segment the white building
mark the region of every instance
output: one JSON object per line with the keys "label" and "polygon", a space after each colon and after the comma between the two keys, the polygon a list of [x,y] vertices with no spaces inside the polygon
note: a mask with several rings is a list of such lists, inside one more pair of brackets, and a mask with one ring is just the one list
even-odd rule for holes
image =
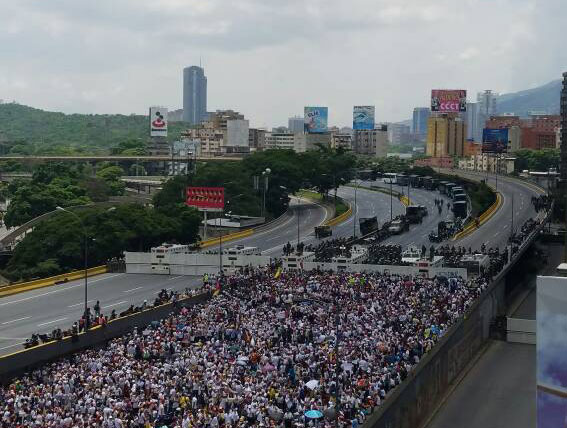
{"label": "white building", "polygon": [[295,150],[296,135],[289,133],[281,133],[267,132],[265,135],[265,150],[274,149],[284,149]]}
{"label": "white building", "polygon": [[227,126],[227,131],[226,146],[235,147],[243,147],[249,145],[249,121],[244,119],[237,119],[235,120],[229,120],[226,122]]}

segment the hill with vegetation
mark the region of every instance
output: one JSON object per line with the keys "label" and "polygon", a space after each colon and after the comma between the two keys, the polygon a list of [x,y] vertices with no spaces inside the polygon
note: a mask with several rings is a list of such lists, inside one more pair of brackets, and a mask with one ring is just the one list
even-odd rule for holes
{"label": "hill with vegetation", "polygon": [[[124,147],[131,148],[143,149],[148,139],[149,131],[148,117],[143,115],[112,115],[68,114],[46,111],[14,103],[0,104],[0,155],[7,154],[51,154],[55,155],[76,154],[97,154],[122,153]],[[189,125],[183,122],[169,122],[168,141],[175,141]]]}
{"label": "hill with vegetation", "polygon": [[560,104],[561,80],[554,80],[544,85],[534,88],[513,93],[505,94],[498,97],[497,102],[497,109],[498,113],[513,113],[518,116],[527,117],[529,111],[540,111],[549,114],[559,114]]}

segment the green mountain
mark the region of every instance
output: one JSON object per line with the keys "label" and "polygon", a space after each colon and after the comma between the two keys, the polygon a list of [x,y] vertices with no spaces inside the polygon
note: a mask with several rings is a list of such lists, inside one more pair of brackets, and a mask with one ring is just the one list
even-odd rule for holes
{"label": "green mountain", "polygon": [[[56,112],[50,112],[14,103],[0,104],[0,154],[12,153],[29,154],[93,154],[98,153],[105,154],[129,141],[138,141],[141,146],[149,137],[149,125],[147,116],[139,115],[105,115],[67,114]],[[188,128],[188,124],[181,122],[169,123],[168,140],[173,141],[179,138],[181,132]]]}
{"label": "green mountain", "polygon": [[505,94],[498,97],[497,102],[497,109],[498,113],[513,113],[516,115],[524,117],[528,116],[530,111],[540,111],[549,114],[559,114],[560,104],[561,80],[554,80],[542,86],[513,93]]}

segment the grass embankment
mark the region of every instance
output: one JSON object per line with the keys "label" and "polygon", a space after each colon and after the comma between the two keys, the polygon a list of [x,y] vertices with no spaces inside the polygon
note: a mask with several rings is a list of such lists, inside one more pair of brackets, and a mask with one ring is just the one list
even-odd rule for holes
{"label": "grass embankment", "polygon": [[[335,197],[331,196],[326,198],[320,193],[309,190],[302,190],[297,193],[297,196],[304,198],[310,199],[316,201],[326,201],[333,204],[334,198]],[[335,205],[335,217],[339,216],[349,210],[349,206],[342,199],[337,197]]]}
{"label": "grass embankment", "polygon": [[487,210],[496,200],[496,193],[491,189],[483,182],[476,185],[468,185],[466,190],[471,200],[471,206],[472,216],[477,217]]}

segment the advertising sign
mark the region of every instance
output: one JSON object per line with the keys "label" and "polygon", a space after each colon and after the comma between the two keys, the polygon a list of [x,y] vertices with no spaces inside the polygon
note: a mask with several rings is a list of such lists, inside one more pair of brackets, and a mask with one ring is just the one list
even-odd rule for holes
{"label": "advertising sign", "polygon": [[328,107],[304,107],[304,131],[307,133],[323,133],[327,132],[328,120]]}
{"label": "advertising sign", "polygon": [[506,153],[508,145],[508,129],[489,129],[485,128],[483,131],[483,136],[482,153]]}
{"label": "advertising sign", "polygon": [[373,130],[375,125],[375,106],[354,106],[353,111],[353,130]]}
{"label": "advertising sign", "polygon": [[188,187],[186,191],[186,205],[197,208],[201,211],[222,211],[224,208],[224,187]]}
{"label": "advertising sign", "polygon": [[150,107],[149,120],[150,118],[150,137],[167,137],[168,117],[167,119],[168,112],[168,108],[159,107]]}
{"label": "advertising sign", "polygon": [[537,353],[536,363],[537,381],[537,428],[565,427],[567,400],[567,343],[566,337],[567,325],[567,278],[559,277],[537,277],[536,306],[537,332],[536,339],[537,343],[536,347]]}
{"label": "advertising sign", "polygon": [[167,108],[163,107],[150,107],[150,137],[167,137]]}
{"label": "advertising sign", "polygon": [[448,113],[457,113],[466,111],[466,90],[432,90],[431,97],[431,112]]}

